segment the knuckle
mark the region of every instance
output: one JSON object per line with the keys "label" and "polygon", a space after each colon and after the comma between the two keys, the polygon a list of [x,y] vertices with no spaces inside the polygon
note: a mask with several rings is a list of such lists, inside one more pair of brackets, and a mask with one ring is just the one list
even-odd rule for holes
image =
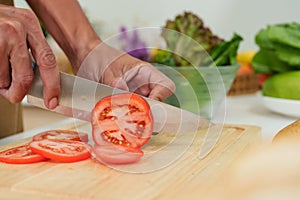
{"label": "knuckle", "polygon": [[31,22],[36,20],[36,16],[32,10],[28,9],[20,9],[20,14],[22,18],[26,21],[30,23]]}
{"label": "knuckle", "polygon": [[9,98],[9,101],[12,103],[17,103],[22,102],[20,101],[24,98],[20,95],[16,96],[13,96]]}
{"label": "knuckle", "polygon": [[11,92],[8,96],[5,96],[9,102],[13,103],[17,103],[21,102],[24,97],[25,97],[25,93],[21,90],[19,90]]}
{"label": "knuckle", "polygon": [[32,82],[33,78],[34,77],[30,75],[26,75],[16,79],[13,83],[17,89],[15,89],[14,95],[9,97],[9,101],[13,103],[17,103],[21,101],[23,101],[22,100],[28,91]]}
{"label": "knuckle", "polygon": [[32,73],[24,74],[19,76],[15,78],[15,84],[17,84],[20,86],[18,87],[23,89],[23,91],[27,91],[29,88],[33,80],[33,71]]}
{"label": "knuckle", "polygon": [[39,21],[37,17],[33,11],[28,9],[20,9],[20,13],[19,14],[21,18],[21,21],[29,27],[27,28],[29,28],[33,31],[40,31],[40,26]]}
{"label": "knuckle", "polygon": [[45,48],[41,50],[37,56],[37,65],[44,70],[50,70],[56,68],[56,61],[55,56],[50,48]]}
{"label": "knuckle", "polygon": [[12,20],[8,21],[3,21],[0,23],[0,27],[2,31],[1,30],[2,34],[6,35],[7,34],[9,36],[19,35],[19,32],[22,30],[23,26],[21,22],[16,20]]}
{"label": "knuckle", "polygon": [[30,75],[24,75],[21,80],[23,85],[24,89],[28,89],[30,86],[33,80],[33,74],[28,74]]}

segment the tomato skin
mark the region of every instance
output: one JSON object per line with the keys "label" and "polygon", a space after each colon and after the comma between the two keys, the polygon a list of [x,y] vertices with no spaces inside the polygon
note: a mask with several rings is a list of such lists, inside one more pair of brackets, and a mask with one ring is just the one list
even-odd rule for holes
{"label": "tomato skin", "polygon": [[11,164],[27,164],[39,162],[48,160],[48,159],[42,156],[31,151],[29,145],[21,145],[23,146],[14,147],[1,152],[0,153],[0,161],[3,162]]}
{"label": "tomato skin", "polygon": [[127,164],[134,163],[140,160],[144,154],[142,150],[135,148],[126,147],[113,145],[106,145],[100,146],[96,145],[93,149],[94,154],[96,155],[96,159],[101,162],[105,164]]}
{"label": "tomato skin", "polygon": [[264,83],[271,75],[269,74],[256,74],[256,76],[258,80],[260,86],[262,87]]}
{"label": "tomato skin", "polygon": [[54,161],[60,162],[64,162],[66,163],[79,161],[88,159],[91,155],[86,144],[85,144],[81,142],[68,140],[43,140],[39,141],[32,141],[29,145],[32,152],[34,152]]}
{"label": "tomato skin", "polygon": [[77,141],[88,142],[88,134],[81,132],[74,131],[70,130],[48,130],[44,132],[42,132],[34,136],[32,140],[34,141],[38,141],[46,139],[49,140],[72,140]]}
{"label": "tomato skin", "polygon": [[153,121],[151,111],[148,103],[143,98],[136,94],[132,93],[121,93],[123,94],[118,94],[101,99],[95,106],[92,113],[91,117],[93,137],[94,141],[97,145],[105,145],[110,144],[127,147],[139,148],[145,144],[149,140],[152,135],[153,129]]}

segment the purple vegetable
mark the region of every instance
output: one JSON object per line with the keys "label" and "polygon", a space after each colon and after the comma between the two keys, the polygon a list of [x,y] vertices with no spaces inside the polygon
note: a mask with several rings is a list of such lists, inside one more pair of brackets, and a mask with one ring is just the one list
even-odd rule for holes
{"label": "purple vegetable", "polygon": [[138,58],[142,60],[147,61],[149,57],[149,53],[146,46],[146,43],[140,39],[139,35],[137,30],[129,31],[128,31],[123,25],[120,30],[120,35],[119,39],[121,40],[122,44],[122,50],[126,52],[132,56]]}

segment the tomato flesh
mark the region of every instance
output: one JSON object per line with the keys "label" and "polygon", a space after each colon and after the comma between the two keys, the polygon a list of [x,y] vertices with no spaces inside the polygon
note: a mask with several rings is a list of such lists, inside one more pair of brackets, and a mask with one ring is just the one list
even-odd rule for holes
{"label": "tomato flesh", "polygon": [[33,141],[38,141],[46,139],[49,140],[72,140],[77,141],[88,142],[88,134],[80,132],[69,130],[49,130],[38,134],[33,137]]}
{"label": "tomato flesh", "polygon": [[108,164],[128,164],[136,162],[140,160],[143,155],[143,151],[139,150],[141,149],[127,147],[119,146],[108,145],[104,146],[95,146],[93,149],[94,154],[95,152],[96,158],[97,160],[103,163]]}
{"label": "tomato flesh", "polygon": [[87,145],[81,142],[68,140],[70,141],[64,140],[43,140],[39,141],[32,141],[29,145],[32,151],[54,161],[63,162],[74,162],[84,160],[90,158],[91,155],[87,147]]}
{"label": "tomato flesh", "polygon": [[93,139],[97,145],[105,145],[110,144],[117,145],[125,147],[138,148],[144,145],[150,138],[152,134],[153,128],[152,116],[149,105],[143,98],[136,94],[132,93],[124,93],[122,94],[118,94],[104,98],[97,103],[94,108],[92,113],[92,117]]}
{"label": "tomato flesh", "polygon": [[48,159],[44,157],[31,151],[29,145],[24,145],[16,147],[0,152],[0,161],[3,162],[13,164],[26,164],[39,162],[47,160]]}

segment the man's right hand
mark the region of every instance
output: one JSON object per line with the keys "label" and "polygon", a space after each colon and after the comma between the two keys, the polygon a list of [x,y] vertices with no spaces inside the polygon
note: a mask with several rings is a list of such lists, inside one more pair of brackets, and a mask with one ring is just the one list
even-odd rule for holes
{"label": "man's right hand", "polygon": [[38,20],[34,13],[30,10],[17,8],[10,6],[5,6],[1,5],[0,8],[0,94],[13,103],[20,102],[28,92],[34,76],[31,61],[30,51],[39,69],[44,87],[44,101],[47,108],[52,109],[58,105],[58,100],[60,92],[60,86],[59,73],[54,54],[48,44],[43,34]]}

